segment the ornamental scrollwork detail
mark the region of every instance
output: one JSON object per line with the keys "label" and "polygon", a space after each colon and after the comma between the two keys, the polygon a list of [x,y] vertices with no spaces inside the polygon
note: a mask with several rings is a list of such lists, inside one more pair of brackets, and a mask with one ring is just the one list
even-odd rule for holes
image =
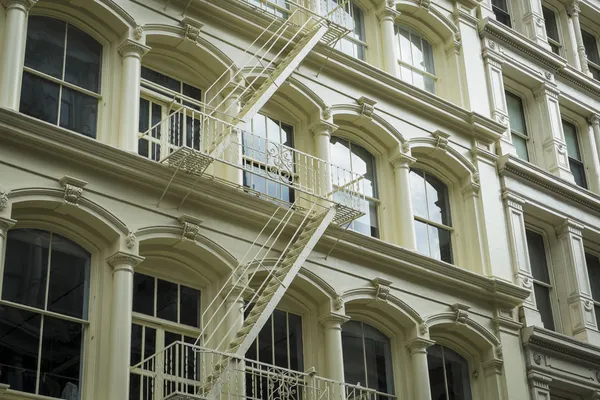
{"label": "ornamental scrollwork detail", "polygon": [[[294,157],[293,150],[284,145],[272,142],[267,142],[266,163],[266,174],[272,179],[288,185],[294,181]],[[260,153],[256,155],[260,157]]]}
{"label": "ornamental scrollwork detail", "polygon": [[542,356],[538,353],[534,353],[533,358],[535,364],[540,365],[541,365]]}
{"label": "ornamental scrollwork detail", "polygon": [[1,189],[0,190],[0,211],[3,211],[8,205],[8,191]]}
{"label": "ornamental scrollwork detail", "polygon": [[389,297],[391,292],[391,288],[390,286],[392,282],[386,279],[378,277],[372,280],[371,282],[375,290],[375,296],[376,300],[383,301],[387,301]]}
{"label": "ornamental scrollwork detail", "polygon": [[135,247],[137,240],[136,236],[133,232],[129,231],[125,239],[127,249],[132,249]]}
{"label": "ornamental scrollwork detail", "polygon": [[84,188],[88,183],[79,179],[67,176],[65,176],[58,181],[64,189],[63,200],[66,204],[78,206],[80,200],[83,194]]}

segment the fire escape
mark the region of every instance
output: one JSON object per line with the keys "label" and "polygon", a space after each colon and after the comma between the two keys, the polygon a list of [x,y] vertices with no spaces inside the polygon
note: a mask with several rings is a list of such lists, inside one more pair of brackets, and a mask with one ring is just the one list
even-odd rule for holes
{"label": "fire escape", "polygon": [[[372,397],[368,389],[331,381],[309,373],[293,371],[245,359],[245,355],[329,225],[334,224],[345,226],[365,213],[360,210],[365,198],[361,193],[362,177],[310,155],[249,132],[245,127],[307,56],[319,43],[332,47],[348,33],[352,22],[345,19],[344,7],[347,0],[337,0],[338,7],[326,15],[320,15],[296,1],[286,0],[286,8],[269,14],[267,0],[234,0],[253,7],[269,16],[272,21],[246,50],[248,58],[244,65],[231,65],[205,93],[201,109],[182,104],[164,120],[150,128],[149,132],[159,128],[170,136],[184,137],[189,140],[170,140],[170,154],[159,161],[173,169],[173,179],[179,173],[194,177],[196,183],[209,175],[210,167],[216,163],[247,171],[240,154],[255,142],[262,144],[251,149],[254,158],[261,160],[266,167],[261,177],[292,189],[296,194],[294,202],[286,204],[279,199],[279,206],[212,301],[204,309],[202,316],[202,332],[195,343],[176,342],[132,367],[132,371],[142,376],[143,400],[178,400],[230,398],[282,399],[348,399]],[[240,110],[232,100],[234,93],[246,99]],[[274,253],[280,254],[274,264],[271,258]],[[163,191],[163,198],[172,182]],[[290,229],[294,231],[288,241]]]}

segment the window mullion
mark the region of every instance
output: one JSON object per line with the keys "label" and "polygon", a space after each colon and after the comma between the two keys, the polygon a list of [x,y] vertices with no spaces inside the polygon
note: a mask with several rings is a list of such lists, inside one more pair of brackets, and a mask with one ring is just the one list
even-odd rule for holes
{"label": "window mullion", "polygon": [[38,350],[38,355],[36,377],[36,386],[35,393],[39,395],[39,390],[41,371],[42,349],[43,338],[44,330],[44,320],[45,316],[41,314],[40,319],[40,334]]}
{"label": "window mullion", "polygon": [[48,259],[47,266],[46,279],[45,292],[44,305],[43,309],[48,311],[48,299],[49,295],[50,277],[52,251],[53,235],[54,234],[50,233],[50,237],[48,249]]}
{"label": "window mullion", "polygon": [[364,323],[361,322],[361,335],[362,341],[363,355],[363,359],[365,375],[365,387],[369,388],[368,378],[368,374],[367,369],[368,365],[367,364],[366,347],[364,331]]}
{"label": "window mullion", "polygon": [[291,358],[290,341],[289,320],[289,313],[285,311],[286,330],[286,334],[287,354],[287,368],[291,370]]}
{"label": "window mullion", "polygon": [[443,368],[444,380],[446,395],[447,400],[449,397],[449,389],[448,384],[446,367],[445,362],[445,357],[444,346],[440,346],[442,354],[442,364]]}

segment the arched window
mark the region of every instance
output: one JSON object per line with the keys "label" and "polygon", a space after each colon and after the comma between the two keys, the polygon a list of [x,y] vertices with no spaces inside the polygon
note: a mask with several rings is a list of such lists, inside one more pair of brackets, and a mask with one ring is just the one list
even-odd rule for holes
{"label": "arched window", "polygon": [[431,400],[472,400],[468,363],[461,355],[446,347],[439,345],[435,345],[427,349],[427,355],[431,395]]}
{"label": "arched window", "polygon": [[431,93],[435,93],[435,85],[437,78],[435,74],[433,51],[432,45],[412,28],[396,25],[396,34],[398,39],[399,49],[400,78],[405,81],[414,85]]}
{"label": "arched window", "polygon": [[422,170],[416,169],[411,169],[410,178],[412,203],[415,220],[415,228],[418,251],[423,254],[449,263],[453,263],[453,258],[451,238],[452,234],[452,225],[449,202],[448,189],[443,182]]}
{"label": "arched window", "polygon": [[20,105],[20,112],[95,139],[97,132],[98,104],[100,97],[102,46],[88,34],[65,22],[47,17],[33,16],[29,18]]}
{"label": "arched window", "polygon": [[56,398],[81,398],[81,377],[84,330],[87,326],[90,262],[90,254],[74,242],[54,233],[32,229],[17,229],[8,232],[0,307],[0,383],[11,385],[9,389]]}
{"label": "arched window", "polygon": [[337,23],[348,28],[352,31],[336,44],[336,49],[359,59],[364,60],[367,46],[366,42],[364,20],[364,11],[357,5],[355,0],[348,0],[339,10],[338,8],[343,0],[321,0],[321,15],[328,16],[332,20]]}
{"label": "arched window", "polygon": [[[366,199],[361,208],[365,215],[352,222],[350,228],[355,231],[375,237],[379,237],[378,216],[378,192],[376,174],[375,157],[364,148],[349,141],[338,137],[331,137],[331,159],[333,164],[351,171],[356,174],[363,176],[360,186],[363,195],[365,195]],[[337,187],[336,182],[336,176],[332,176],[333,181],[334,191]],[[344,179],[341,184],[347,183]]]}
{"label": "arched window", "polygon": [[394,394],[394,384],[390,341],[388,337],[374,327],[359,321],[349,321],[342,326],[342,340],[345,382],[349,384],[356,384],[376,390],[381,393]]}

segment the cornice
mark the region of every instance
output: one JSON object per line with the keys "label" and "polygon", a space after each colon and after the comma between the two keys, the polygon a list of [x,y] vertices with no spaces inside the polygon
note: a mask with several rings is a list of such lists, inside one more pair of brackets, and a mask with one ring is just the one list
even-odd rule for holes
{"label": "cornice", "polygon": [[498,163],[498,171],[501,176],[509,175],[513,176],[522,181],[526,181],[546,190],[559,195],[564,198],[580,204],[597,213],[600,213],[600,196],[583,189],[572,183],[564,181],[549,173],[531,164],[510,155],[506,155],[499,158]]}
{"label": "cornice", "polygon": [[597,365],[600,364],[600,348],[590,344],[562,334],[545,329],[533,326],[522,328],[521,335],[522,342],[524,347],[529,347],[546,350],[556,354],[560,354],[571,358],[575,361],[581,360],[593,363]]}
{"label": "cornice", "polygon": [[[0,143],[7,142],[55,157],[60,157],[72,165],[100,172],[105,176],[124,181],[133,185],[156,191],[165,187],[173,175],[172,170],[165,166],[147,159],[23,115],[10,110],[0,108]],[[529,296],[529,291],[506,281],[481,275],[419,254],[396,245],[332,225],[319,245],[330,249],[344,233],[336,248],[336,254],[346,254],[354,259],[361,258],[374,268],[391,269],[398,275],[406,275],[418,277],[420,281],[461,293],[468,292],[481,301],[505,308],[514,308]],[[201,205],[205,209],[220,215],[235,215],[241,221],[260,226],[268,219],[276,207],[273,203],[249,196],[243,192],[214,180],[206,178],[197,183],[198,188],[189,195],[188,204]],[[171,195],[184,195],[196,179],[181,173],[173,181],[170,188]],[[299,225],[301,220],[294,220],[290,225]],[[224,204],[222,198],[228,198]]]}

